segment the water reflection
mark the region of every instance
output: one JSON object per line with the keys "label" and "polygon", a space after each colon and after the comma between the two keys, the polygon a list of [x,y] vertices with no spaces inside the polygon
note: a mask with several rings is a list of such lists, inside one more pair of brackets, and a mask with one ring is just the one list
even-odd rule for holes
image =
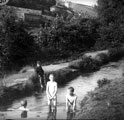
{"label": "water reflection", "polygon": [[47,120],[56,120],[57,107],[56,109],[56,107],[52,108],[53,107],[49,106],[49,110]]}
{"label": "water reflection", "polygon": [[21,116],[21,118],[27,118],[27,111],[22,111]]}
{"label": "water reflection", "polygon": [[73,120],[75,117],[75,112],[67,112],[67,120]]}

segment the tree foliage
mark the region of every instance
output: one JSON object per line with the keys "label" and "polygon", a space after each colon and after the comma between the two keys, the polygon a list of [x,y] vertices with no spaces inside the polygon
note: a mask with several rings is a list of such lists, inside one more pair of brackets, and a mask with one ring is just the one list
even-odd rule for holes
{"label": "tree foliage", "polygon": [[8,4],[9,5],[20,7],[24,8],[37,9],[41,10],[42,8],[42,10],[47,9],[48,9],[52,6],[56,4],[56,0],[10,0]]}
{"label": "tree foliage", "polygon": [[[0,18],[1,17],[2,17],[1,21],[0,38],[0,56],[2,63],[1,61],[2,66],[6,67],[11,65],[12,66],[21,65],[27,63],[29,58],[31,58],[35,53],[35,43],[32,36],[26,32],[25,27],[23,23],[24,22],[18,21],[20,22],[16,22],[14,14],[12,11],[6,8],[4,8],[1,12]],[[9,11],[8,13],[12,13],[7,15],[7,11]]]}
{"label": "tree foliage", "polygon": [[105,45],[105,47],[109,47],[112,46],[112,47],[120,45],[123,43],[124,43],[124,23],[123,25],[124,21],[124,0],[98,0],[98,4],[97,8],[99,19],[99,20],[101,24],[98,31],[99,31],[100,37],[99,41],[101,42],[101,46]]}
{"label": "tree foliage", "polygon": [[59,17],[57,16],[53,21],[49,21],[51,22],[45,24],[45,26],[42,26],[40,30],[39,35],[37,40],[41,48],[42,47],[55,48],[56,50],[63,51],[71,51],[69,52],[83,51],[87,49],[89,49],[94,46],[97,32],[96,30],[97,28],[97,22],[96,22],[92,19],[80,19],[80,22],[79,19],[76,19],[74,20],[78,22],[73,22],[70,20],[64,20],[63,17]]}

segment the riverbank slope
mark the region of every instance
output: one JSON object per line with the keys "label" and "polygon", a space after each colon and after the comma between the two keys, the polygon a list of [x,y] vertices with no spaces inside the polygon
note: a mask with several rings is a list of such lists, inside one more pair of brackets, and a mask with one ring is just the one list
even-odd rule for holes
{"label": "riverbank slope", "polygon": [[84,98],[81,103],[81,109],[79,113],[76,118],[79,119],[88,119],[105,120],[123,120],[124,118],[124,101],[124,78],[122,77],[123,78],[111,80],[106,84],[100,87],[98,87],[93,91],[88,93]]}

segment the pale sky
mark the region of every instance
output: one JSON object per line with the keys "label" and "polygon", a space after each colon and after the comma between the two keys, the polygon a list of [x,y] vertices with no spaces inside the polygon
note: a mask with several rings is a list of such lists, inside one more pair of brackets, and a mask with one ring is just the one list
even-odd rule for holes
{"label": "pale sky", "polygon": [[79,3],[92,6],[96,4],[97,2],[97,0],[68,0],[76,3]]}

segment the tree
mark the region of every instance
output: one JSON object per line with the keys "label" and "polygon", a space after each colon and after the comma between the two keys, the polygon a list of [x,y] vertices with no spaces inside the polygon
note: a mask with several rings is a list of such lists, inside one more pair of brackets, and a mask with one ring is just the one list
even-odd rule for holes
{"label": "tree", "polygon": [[124,23],[123,25],[124,21],[124,0],[98,0],[98,4],[97,8],[99,19],[101,24],[98,30],[100,35],[100,39],[96,42],[101,44],[100,46],[111,47],[109,46],[114,47],[120,45],[123,43],[124,43]]}
{"label": "tree", "polygon": [[56,0],[10,0],[8,4],[9,5],[20,7],[32,9],[37,9],[41,10],[43,8],[48,9],[52,6],[56,4]]}
{"label": "tree", "polygon": [[83,51],[87,49],[89,49],[94,46],[97,32],[96,30],[98,26],[97,24],[99,23],[93,19],[86,19],[82,18],[82,20],[80,17],[76,19],[75,18],[75,22],[72,22],[72,20],[66,20],[61,17],[57,16],[54,20],[49,23],[46,23],[44,27],[43,25],[41,28],[41,32],[40,30],[38,38],[38,42],[40,46],[40,47],[51,48],[60,51],[65,52],[69,51],[70,53],[74,52]]}
{"label": "tree", "polygon": [[[35,55],[35,48],[36,48],[34,39],[33,38],[25,29],[25,27],[22,21],[20,21],[16,22],[16,18],[15,17],[14,12],[13,12],[9,9],[8,8],[4,8],[1,12],[2,12],[0,16],[1,18],[2,16],[1,22],[0,37],[0,46],[1,52],[0,51],[1,62],[2,66],[5,66],[11,68],[11,66],[21,66],[28,63],[30,58]],[[12,14],[7,14],[7,13],[11,13]]]}

